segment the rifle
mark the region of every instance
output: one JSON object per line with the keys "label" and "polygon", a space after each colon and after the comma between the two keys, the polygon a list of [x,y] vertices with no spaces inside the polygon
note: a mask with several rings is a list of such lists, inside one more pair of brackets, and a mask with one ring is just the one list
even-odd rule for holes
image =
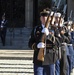
{"label": "rifle", "polygon": [[63,12],[64,18],[65,16],[67,7],[67,3],[64,7]]}
{"label": "rifle", "polygon": [[68,18],[68,21],[64,22],[64,24],[68,24],[71,25],[73,23],[72,18],[72,14],[73,12],[72,9]]}
{"label": "rifle", "polygon": [[69,15],[68,20],[71,20],[72,16],[72,12],[73,12],[71,9],[70,16]]}
{"label": "rifle", "polygon": [[72,23],[72,15],[73,11],[71,9],[70,16],[68,18],[68,24],[71,25]]}
{"label": "rifle", "polygon": [[[37,59],[40,61],[44,61],[44,48],[40,48]],[[50,20],[49,22],[50,16],[51,13],[49,13],[49,14],[46,21],[45,26],[45,28],[48,28],[49,26]],[[46,36],[43,32],[40,39],[41,39],[41,42],[45,43],[45,40]],[[57,8],[59,7],[61,0],[59,0]]]}
{"label": "rifle", "polygon": [[[44,61],[44,48],[40,48],[37,59],[41,61]],[[45,26],[45,28],[48,28],[49,26],[50,20],[49,22],[50,16],[50,12],[49,14],[46,21]],[[45,43],[45,39],[46,35],[45,33],[42,33],[41,38],[40,37],[41,42]]]}
{"label": "rifle", "polygon": [[60,5],[61,1],[62,0],[57,1],[59,2],[55,1],[54,7],[51,9],[55,12],[54,13],[52,17],[51,23],[52,27],[54,25],[55,26],[53,22],[55,21],[54,16],[54,14],[58,12],[59,10]]}
{"label": "rifle", "polygon": [[58,10],[61,2],[61,0],[59,0],[58,5],[57,3],[57,8]]}
{"label": "rifle", "polygon": [[[63,9],[62,14],[59,20],[59,26],[62,18],[63,20],[65,17],[67,6],[67,4],[65,4]],[[64,24],[63,21],[62,24]]]}

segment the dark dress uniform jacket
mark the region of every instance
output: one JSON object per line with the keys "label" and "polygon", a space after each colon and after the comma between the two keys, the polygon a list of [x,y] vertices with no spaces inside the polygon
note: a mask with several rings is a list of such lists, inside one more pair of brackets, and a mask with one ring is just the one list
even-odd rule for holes
{"label": "dark dress uniform jacket", "polygon": [[[56,54],[48,50],[52,50],[53,51],[53,48],[55,46],[55,44],[57,44],[57,43],[53,44],[52,41],[49,40],[50,37],[49,37],[48,36],[46,37],[46,45],[47,47],[46,47],[46,53],[44,57],[44,62],[37,60],[37,56],[38,56],[39,49],[37,48],[37,44],[40,42],[41,35],[43,34],[41,33],[42,29],[43,29],[42,26],[38,26],[36,27],[32,30],[31,37],[30,37],[28,45],[31,49],[34,49],[34,57],[33,57],[33,63],[37,64],[37,65],[42,66],[42,65],[49,65],[49,64],[52,64],[55,63],[56,60],[56,57],[55,56],[58,54],[55,55]],[[51,45],[51,47],[50,48],[48,48],[48,45]],[[47,44],[49,44],[47,45]],[[55,58],[54,58],[55,57]]]}
{"label": "dark dress uniform jacket", "polygon": [[3,20],[3,24],[1,20],[0,24],[0,35],[3,45],[5,45],[5,40],[7,29],[7,20],[5,20],[4,22]]}
{"label": "dark dress uniform jacket", "polygon": [[39,39],[41,34],[42,26],[37,26],[35,27],[34,27],[31,33],[31,36],[29,40],[28,45],[30,48],[34,50],[33,61],[33,63],[38,64],[36,65],[42,66],[42,61],[37,60],[37,58],[39,50],[37,47],[38,42],[39,44]]}
{"label": "dark dress uniform jacket", "polygon": [[[61,45],[61,54],[60,67],[60,75],[67,75],[67,65],[68,57],[67,59],[66,49],[65,45]],[[70,42],[70,41],[68,37],[63,34],[61,34],[61,43],[65,43],[63,42],[68,43]]]}
{"label": "dark dress uniform jacket", "polygon": [[[7,20],[3,21],[4,22],[3,24],[1,20],[0,24],[0,32],[5,33],[6,33],[7,25]],[[1,26],[2,24],[2,28]]]}

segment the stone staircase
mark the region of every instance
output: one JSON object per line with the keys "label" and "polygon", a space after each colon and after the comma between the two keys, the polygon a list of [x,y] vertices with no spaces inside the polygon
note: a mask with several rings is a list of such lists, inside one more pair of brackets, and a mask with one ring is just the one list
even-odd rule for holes
{"label": "stone staircase", "polygon": [[23,27],[25,28],[16,28],[12,29],[8,28],[7,30],[6,41],[6,45],[4,46],[2,46],[1,37],[0,40],[0,75],[34,75],[33,72],[33,65],[32,61],[33,57],[33,50],[30,50],[29,46],[28,48],[28,42],[31,31],[31,28],[27,28]]}
{"label": "stone staircase", "polygon": [[4,46],[2,46],[1,37],[0,40],[0,49],[28,49],[29,51],[28,42],[31,31],[31,28],[27,28],[23,27],[25,28],[19,28],[9,29],[8,27],[7,31],[6,40],[6,45]]}
{"label": "stone staircase", "polygon": [[33,72],[33,61],[32,63],[33,55],[33,50],[0,50],[0,75],[34,75]]}

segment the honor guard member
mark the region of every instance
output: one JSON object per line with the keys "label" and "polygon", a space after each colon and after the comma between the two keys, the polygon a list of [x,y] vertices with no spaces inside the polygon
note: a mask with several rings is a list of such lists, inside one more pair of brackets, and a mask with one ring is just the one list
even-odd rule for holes
{"label": "honor guard member", "polygon": [[73,52],[72,58],[73,56],[72,63],[73,61],[72,66],[72,70],[74,67],[74,56],[73,58],[74,54],[74,22],[71,27],[71,43],[73,47],[73,51],[72,54]]}
{"label": "honor guard member", "polygon": [[[59,75],[68,75],[69,74],[69,66],[68,66],[68,61],[67,61],[67,52],[68,52],[67,44],[64,43],[69,43],[69,41],[68,38],[64,35],[65,34],[65,29],[63,24],[64,23],[63,15],[59,15],[60,13],[57,14],[56,12],[55,16],[57,16],[56,20],[57,19],[57,23],[55,22],[55,24],[57,27],[58,30],[57,31],[59,30],[58,35],[57,32],[55,31],[55,35],[60,40],[60,42],[62,45],[61,45],[61,48],[62,50],[60,51],[61,52],[61,59],[56,62],[56,74],[58,75],[59,74]],[[58,15],[59,15],[59,16]]]}
{"label": "honor guard member", "polygon": [[[33,60],[34,66],[34,75],[44,75],[44,71],[43,64],[42,63],[44,62],[37,59],[39,51],[39,49],[37,45],[38,45],[42,32],[42,30],[44,27],[45,22],[49,13],[50,12],[45,9],[44,10],[44,11],[40,12],[40,17],[41,25],[39,25],[33,28],[32,33],[31,31],[31,36],[28,43],[29,47],[34,50]],[[42,46],[40,47],[44,48],[44,45],[43,47],[44,43],[42,43],[38,46]],[[47,34],[48,34],[48,33],[47,32]]]}
{"label": "honor guard member", "polygon": [[[55,28],[56,27],[54,31],[56,32],[54,34],[56,38],[59,43],[58,44],[58,59],[55,64],[55,73],[56,75],[60,75],[60,65],[61,53],[60,44],[61,46],[60,40],[62,40],[58,37],[60,37],[60,31],[59,33],[60,26],[60,22],[59,24],[60,20],[61,14],[60,12],[56,12],[54,15],[55,22],[54,23]],[[58,29],[58,27],[59,27],[59,28]]]}
{"label": "honor guard member", "polygon": [[67,35],[65,36],[70,37],[70,42],[71,43],[67,44],[69,51],[69,55],[66,57],[68,57],[69,69],[69,74],[72,72],[74,59],[73,58],[74,53],[72,40],[73,40],[71,36],[73,36],[70,34],[74,32],[70,30],[73,29],[71,27],[73,23],[70,21],[69,21],[67,25],[67,33],[66,31]]}
{"label": "honor guard member", "polygon": [[7,20],[5,18],[5,13],[2,15],[2,19],[0,23],[0,35],[3,46],[5,46],[5,41],[7,28]]}
{"label": "honor guard member", "polygon": [[[29,38],[29,43],[28,44],[30,48],[34,50],[33,62],[34,64],[34,75],[54,75],[55,71],[54,70],[54,65],[57,59],[57,57],[55,56],[57,56],[56,52],[57,48],[56,46],[58,45],[55,39],[54,35],[54,31],[52,30],[49,29],[51,28],[45,28],[45,24],[48,16],[50,12],[50,11],[47,10],[49,9],[45,9],[40,13],[40,17],[41,25],[37,26],[34,28],[33,28],[30,39]],[[44,61],[41,61],[37,59],[40,48],[44,48]],[[40,38],[43,33],[47,34],[46,35],[46,39],[45,43],[41,42],[40,39]],[[50,24],[52,14],[50,14],[49,23]]]}
{"label": "honor guard member", "polygon": [[69,66],[67,56],[69,55],[69,51],[67,45],[70,41],[68,38],[68,37],[65,36],[65,29],[62,27],[61,26],[60,32],[60,36],[61,42],[60,40],[61,44],[61,54],[60,67],[60,75],[69,75]]}
{"label": "honor guard member", "polygon": [[71,26],[71,42],[73,45],[73,49],[74,47],[74,22]]}

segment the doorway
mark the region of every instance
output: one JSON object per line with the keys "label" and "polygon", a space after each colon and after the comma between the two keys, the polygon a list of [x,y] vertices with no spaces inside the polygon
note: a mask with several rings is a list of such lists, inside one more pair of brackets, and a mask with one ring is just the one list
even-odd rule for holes
{"label": "doorway", "polygon": [[0,18],[2,13],[6,13],[6,18],[8,21],[8,27],[24,27],[25,25],[25,0],[0,0],[0,9],[1,9],[0,13],[1,11],[0,16]]}

